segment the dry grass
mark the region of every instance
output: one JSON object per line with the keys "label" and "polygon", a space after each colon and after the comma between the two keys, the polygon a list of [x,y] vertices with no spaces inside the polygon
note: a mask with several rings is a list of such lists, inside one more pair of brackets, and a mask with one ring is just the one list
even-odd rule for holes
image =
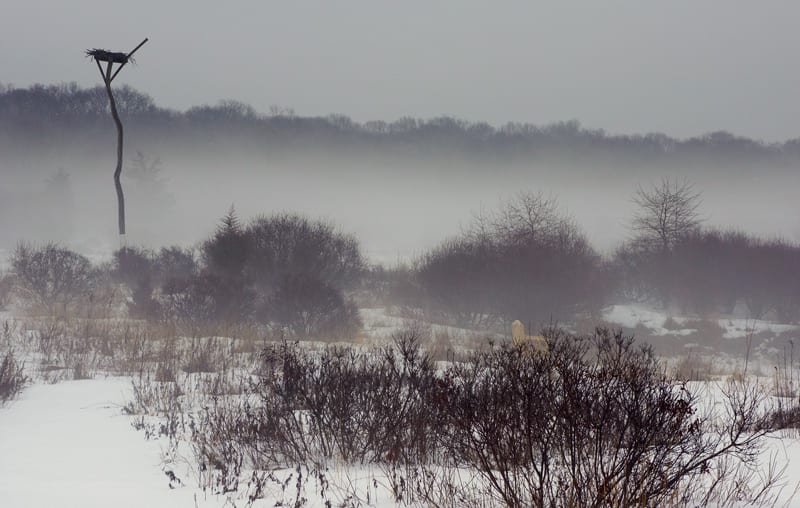
{"label": "dry grass", "polygon": [[0,310],[4,310],[10,305],[11,301],[13,284],[13,280],[11,276],[6,274],[0,273]]}
{"label": "dry grass", "polygon": [[[20,327],[9,323],[8,343],[24,343],[32,363],[39,368],[39,374],[55,379],[92,377],[100,373],[133,375],[134,399],[124,410],[136,416],[135,425],[149,438],[168,438],[170,446],[189,445],[208,468],[201,480],[212,488],[226,488],[227,483],[213,483],[220,479],[233,481],[233,476],[220,473],[216,466],[239,467],[249,459],[245,456],[244,433],[258,428],[267,432],[258,420],[247,420],[247,411],[258,411],[257,400],[259,383],[273,375],[269,369],[285,368],[285,363],[270,367],[261,354],[269,343],[280,349],[282,343],[271,342],[272,337],[253,329],[232,329],[239,335],[232,337],[180,335],[180,327],[170,324],[121,319],[45,319],[28,320]],[[376,404],[386,404],[386,397],[366,397],[377,383],[365,383],[359,378],[362,358],[372,361],[367,345],[345,347],[317,342],[297,343],[297,358],[312,366],[325,357],[353,370],[353,383],[340,390],[342,405],[336,409],[351,418],[365,418]],[[502,346],[501,340],[489,347],[486,335],[417,323],[398,333],[415,339],[431,360],[448,360],[452,366],[435,366],[441,371],[451,367],[453,375],[468,375],[457,366],[465,361],[469,350],[495,355]],[[677,380],[707,381],[713,371],[711,359],[694,350],[681,356],[675,366],[674,375]],[[415,489],[419,500],[425,496],[423,476],[413,477],[411,470],[395,469],[408,482],[418,482],[406,494]],[[303,395],[313,401],[316,392],[329,390],[333,393],[335,383],[326,382]],[[344,362],[331,351],[337,348],[345,354],[354,354],[360,361]],[[363,403],[351,414],[349,405],[365,389]],[[378,463],[396,452],[390,447],[375,456]],[[782,422],[791,421],[791,409],[787,404],[781,416]],[[237,421],[257,425],[245,430],[234,425]],[[373,436],[394,435],[401,431],[399,427],[390,433],[376,431]],[[439,397],[435,383],[426,397]],[[414,420],[432,428],[440,424]],[[395,393],[396,386],[389,384],[386,393]],[[223,432],[219,434],[202,433],[214,428]],[[453,480],[449,486],[469,487]],[[349,432],[335,438],[353,438]],[[500,375],[496,381],[506,383],[507,379]],[[285,416],[297,416],[299,412],[293,410]],[[375,421],[390,420],[384,414]],[[455,384],[448,389],[455,390],[461,385]]]}
{"label": "dry grass", "polygon": [[673,368],[672,375],[674,379],[681,381],[708,381],[712,379],[712,373],[713,367],[711,359],[696,352],[691,351],[679,359]]}
{"label": "dry grass", "polygon": [[24,365],[19,364],[11,351],[7,351],[0,361],[0,403],[4,403],[12,398],[21,391],[28,380],[24,373]]}

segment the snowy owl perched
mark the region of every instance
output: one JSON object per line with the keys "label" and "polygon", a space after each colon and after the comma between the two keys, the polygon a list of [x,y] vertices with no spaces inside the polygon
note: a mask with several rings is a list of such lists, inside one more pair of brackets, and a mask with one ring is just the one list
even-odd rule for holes
{"label": "snowy owl perched", "polygon": [[516,319],[511,325],[512,331],[512,339],[515,347],[530,349],[534,352],[537,353],[547,354],[549,350],[547,339],[541,335],[531,336],[525,334],[525,328],[522,322]]}

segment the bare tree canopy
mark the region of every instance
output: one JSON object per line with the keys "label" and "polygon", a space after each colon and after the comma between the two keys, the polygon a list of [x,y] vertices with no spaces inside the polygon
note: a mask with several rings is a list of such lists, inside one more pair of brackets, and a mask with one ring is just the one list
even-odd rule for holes
{"label": "bare tree canopy", "polygon": [[499,209],[487,214],[482,211],[474,215],[472,222],[464,231],[466,237],[476,241],[491,241],[509,245],[525,246],[536,245],[559,245],[576,227],[571,218],[563,213],[556,198],[540,192],[519,191],[512,199],[501,202]]}
{"label": "bare tree canopy", "polygon": [[478,213],[460,235],[427,252],[419,262],[417,277],[425,301],[431,311],[464,325],[480,327],[521,318],[537,325],[572,315],[579,309],[591,312],[602,299],[600,287],[599,257],[578,225],[562,211],[556,197],[534,192],[519,192],[511,199],[501,202],[497,210]]}
{"label": "bare tree canopy", "polygon": [[692,184],[685,180],[681,181],[665,178],[650,189],[638,187],[632,201],[639,207],[632,220],[631,228],[635,235],[634,241],[643,248],[657,250],[664,252],[670,251],[678,241],[699,228],[702,221],[697,209],[701,204],[701,194],[695,190]]}

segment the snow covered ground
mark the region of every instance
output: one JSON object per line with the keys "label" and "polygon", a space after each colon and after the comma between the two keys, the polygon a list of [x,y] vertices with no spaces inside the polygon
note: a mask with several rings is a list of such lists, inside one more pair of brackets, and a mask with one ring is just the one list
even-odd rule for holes
{"label": "snow covered ground", "polygon": [[[123,415],[122,407],[130,397],[130,378],[106,378],[101,379],[35,385],[27,389],[19,399],[0,409],[0,505],[17,508],[34,507],[75,508],[108,507],[203,507],[244,506],[244,500],[205,494],[185,476],[186,486],[171,482],[167,472],[175,469],[175,463],[165,463],[159,441],[148,441],[132,427],[133,417]],[[787,439],[769,439],[764,454],[764,460],[773,457],[779,467],[786,467],[781,501],[776,506],[800,507],[800,497],[791,498],[800,479],[800,441],[796,437]],[[348,477],[341,471],[329,471],[331,483],[361,482],[375,478],[375,471],[350,471]],[[387,491],[378,485],[368,506],[390,507],[395,505]],[[255,506],[274,506],[273,498],[259,501]],[[312,498],[309,506],[317,505]]]}
{"label": "snow covered ground", "polygon": [[418,324],[429,327],[433,337],[444,335],[457,340],[470,340],[478,337],[483,338],[495,335],[493,334],[447,325],[423,323],[412,318],[395,316],[388,312],[386,308],[360,308],[359,312],[363,323],[365,335],[380,342],[386,339],[390,339],[392,335],[401,331],[406,327]]}
{"label": "snow covered ground", "polygon": [[725,330],[723,337],[728,339],[743,338],[750,334],[757,334],[765,332],[769,332],[773,334],[779,334],[798,331],[800,327],[793,325],[776,323],[764,320],[733,318],[721,319],[717,320],[718,324]]}
{"label": "snow covered ground", "polygon": [[[188,489],[170,489],[169,480],[161,466],[161,452],[158,443],[145,441],[141,433],[135,431],[131,425],[131,418],[122,414],[121,407],[130,397],[130,378],[109,378],[48,384],[36,384],[24,390],[19,399],[0,409],[0,505],[19,508],[30,507],[77,508],[104,507],[195,507],[195,491]],[[222,502],[204,503],[199,498],[196,506],[221,506]]]}
{"label": "snow covered ground", "polygon": [[[96,379],[48,384],[38,381],[25,389],[19,397],[0,408],[0,507],[185,507],[214,508],[246,505],[246,491],[226,496],[214,495],[198,487],[198,476],[189,459],[184,460],[167,446],[166,438],[146,440],[143,432],[134,429],[135,416],[126,415],[122,408],[132,399],[131,379],[127,377],[97,377]],[[800,438],[795,431],[767,440],[763,457],[765,465],[772,457],[779,468],[786,467],[784,478],[785,487],[776,506],[800,507],[800,497],[795,491],[800,481]],[[380,471],[350,468],[327,470],[327,477],[332,484],[365,486],[371,497],[362,505],[383,507],[396,506],[385,484],[381,484]],[[639,306],[614,306],[607,309],[604,317],[607,321],[634,329],[640,323],[655,332],[675,333],[675,325],[665,328],[667,315]],[[372,339],[387,338],[410,321],[388,315],[383,309],[363,310],[366,336]],[[739,326],[761,330],[797,330],[797,327],[766,322],[720,319],[720,325],[733,334]],[[445,333],[452,338],[475,336],[470,330],[433,325],[433,333]],[[276,490],[274,494],[256,502],[254,506],[275,506],[286,494]],[[316,485],[310,481],[303,493],[309,496],[309,506],[324,506],[323,502],[314,496]],[[275,473],[279,479],[289,478],[293,471],[280,471]],[[673,322],[680,325],[688,321],[673,317]],[[170,471],[182,481],[171,480]],[[10,314],[3,314],[0,319],[10,318]]]}
{"label": "snow covered ground", "polygon": [[[668,318],[663,312],[657,311],[642,305],[612,305],[605,309],[603,313],[603,319],[607,322],[629,328],[635,328],[640,325],[644,326],[650,330],[653,335],[688,335],[697,331],[692,329],[671,330],[664,327]],[[677,323],[682,324],[686,320],[674,319]]]}
{"label": "snow covered ground", "polygon": [[[688,336],[698,331],[692,327],[681,328],[676,327],[689,323],[689,319],[681,316],[670,316],[666,313],[643,305],[628,304],[626,305],[613,305],[606,308],[603,314],[603,319],[607,322],[629,328],[635,328],[640,325],[646,327],[652,335],[659,336],[673,335],[678,336]],[[742,338],[750,334],[758,334],[764,332],[779,334],[789,332],[800,331],[800,327],[795,325],[775,323],[767,320],[729,317],[712,320],[724,330],[723,337],[729,339]],[[672,321],[672,326],[666,327],[668,321]]]}
{"label": "snow covered ground", "polygon": [[[135,417],[124,414],[123,406],[132,399],[130,377],[110,377],[99,379],[61,382],[56,384],[36,384],[23,391],[19,398],[0,408],[0,506],[19,508],[128,508],[207,508],[247,506],[247,488],[236,493],[215,495],[201,489],[193,466],[168,447],[165,439],[148,440],[133,425]],[[377,480],[383,473],[367,468],[327,471],[327,499],[340,502],[346,497],[335,490],[337,486],[349,487],[358,486],[359,492],[369,492],[372,501],[366,506],[396,507],[386,484]],[[278,506],[276,502],[290,500],[296,495],[295,481],[284,492],[276,481],[264,488],[268,495],[254,503],[254,507]],[[324,501],[313,497],[320,485],[312,480],[303,485],[301,494],[308,497],[308,507],[325,506]],[[296,478],[295,470],[274,471],[275,478],[281,483]]]}

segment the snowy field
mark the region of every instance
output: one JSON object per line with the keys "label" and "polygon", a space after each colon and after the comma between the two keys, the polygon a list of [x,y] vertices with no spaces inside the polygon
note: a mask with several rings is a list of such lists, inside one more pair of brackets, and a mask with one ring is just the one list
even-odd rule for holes
{"label": "snowy field", "polygon": [[[2,506],[17,507],[98,508],[113,507],[208,507],[245,506],[246,493],[218,496],[207,493],[197,486],[189,462],[168,454],[165,440],[146,440],[132,425],[134,417],[123,414],[122,408],[131,397],[131,381],[128,377],[99,379],[35,385],[27,389],[19,398],[0,410],[0,498]],[[800,477],[800,441],[796,438],[772,438],[767,441],[762,461],[774,461],[779,468],[786,467],[780,499],[774,506],[800,507],[800,497],[793,495]],[[383,507],[396,506],[378,471],[352,469],[328,472],[330,484],[360,484],[363,493],[369,489],[372,499],[363,505]],[[289,502],[291,497],[275,491],[275,497],[261,500],[253,506],[275,506],[276,498]],[[313,489],[308,489],[309,506],[324,506],[323,502],[314,503]],[[287,479],[294,471],[276,473]],[[336,496],[330,488],[329,498]]]}
{"label": "snowy field", "polygon": [[[15,399],[0,407],[0,507],[187,507],[276,506],[295,505],[299,498],[306,498],[306,506],[326,506],[326,501],[335,506],[346,501],[359,506],[402,506],[394,501],[385,473],[368,467],[334,466],[326,470],[324,479],[308,480],[309,471],[299,471],[307,477],[298,489],[298,470],[273,471],[271,483],[262,489],[263,498],[248,504],[252,486],[243,481],[238,491],[217,495],[204,481],[187,445],[156,435],[146,439],[141,417],[130,415],[126,409],[133,398],[132,377],[114,377],[95,372],[94,379],[45,383],[40,379],[29,386]],[[766,440],[761,461],[765,468],[770,463],[783,472],[782,486],[774,506],[800,507],[800,437],[797,431],[781,431]],[[646,327],[656,335],[689,335],[688,329],[665,327],[668,316],[642,306],[618,305],[607,308],[603,317],[608,322],[629,328]],[[362,309],[365,343],[381,343],[415,320],[393,316],[382,309]],[[719,324],[732,339],[741,336],[736,334],[769,331],[776,333],[796,332],[798,327],[754,320],[719,319]],[[464,342],[484,340],[488,335],[453,327],[429,324],[433,337],[444,336],[454,346]],[[688,320],[672,316],[671,321],[680,325]],[[0,314],[0,321],[11,319],[10,313]],[[705,393],[719,393],[714,384]],[[762,381],[768,389],[772,379],[766,378]]]}
{"label": "snowy field", "polygon": [[[210,494],[199,487],[196,468],[187,460],[175,455],[166,439],[145,439],[143,433],[134,429],[135,417],[124,414],[123,408],[132,398],[130,377],[119,377],[34,385],[25,390],[18,399],[0,409],[0,506],[20,508],[48,507],[59,508],[126,508],[217,507],[246,506],[247,491],[222,495]],[[362,467],[326,473],[330,486],[326,494],[328,500],[343,501],[345,496],[337,493],[336,484],[346,489],[356,483],[360,491],[369,493],[372,499],[364,505],[381,507],[395,506],[387,486],[375,483],[381,472]],[[276,500],[292,502],[297,491],[274,488],[274,493],[252,506],[276,506]],[[326,506],[321,499],[314,499],[316,484],[312,483],[302,490],[309,501],[305,506]],[[295,470],[273,472],[282,481],[298,477]]]}
{"label": "snowy field", "polygon": [[131,425],[131,418],[122,414],[121,408],[130,397],[130,378],[109,378],[34,385],[24,391],[19,398],[0,410],[0,498],[3,506],[14,507],[144,507],[194,506],[194,492],[190,489],[171,489],[161,466],[159,443],[146,441]]}
{"label": "snowy field", "polygon": [[[604,321],[628,328],[646,327],[652,335],[663,336],[669,335],[686,336],[697,332],[697,329],[689,327],[679,327],[689,322],[689,318],[678,316],[669,316],[662,311],[655,310],[643,305],[629,304],[631,305],[614,305],[607,308],[603,314]],[[780,334],[790,332],[797,332],[800,328],[796,325],[781,324],[761,319],[751,319],[731,316],[714,320],[716,324],[724,330],[723,337],[731,339],[743,338],[750,334],[757,334],[767,332],[774,334]],[[670,327],[665,327],[669,320],[676,324]]]}

